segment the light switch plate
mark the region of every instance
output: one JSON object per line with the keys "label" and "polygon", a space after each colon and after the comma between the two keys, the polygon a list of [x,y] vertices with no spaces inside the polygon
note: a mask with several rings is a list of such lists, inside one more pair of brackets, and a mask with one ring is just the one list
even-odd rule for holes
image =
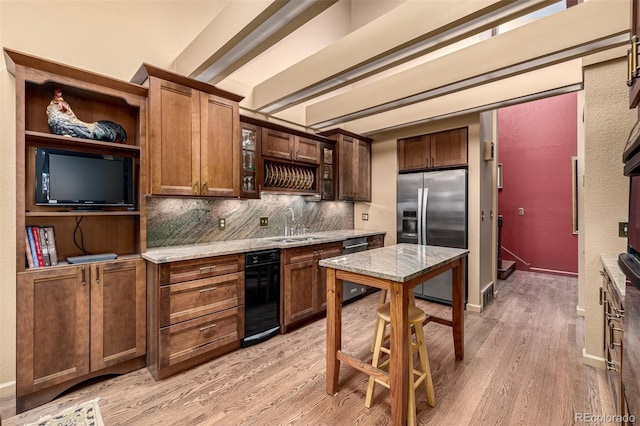
{"label": "light switch plate", "polygon": [[219,229],[225,229],[226,227],[226,219],[224,218],[219,218]]}
{"label": "light switch plate", "polygon": [[623,238],[627,238],[628,236],[628,222],[619,222],[619,237]]}
{"label": "light switch plate", "polygon": [[260,217],[260,223],[259,223],[261,227],[268,226],[268,217]]}
{"label": "light switch plate", "polygon": [[368,213],[362,213],[362,220],[364,221],[368,221]]}
{"label": "light switch plate", "polygon": [[524,214],[524,208],[520,207],[522,208],[518,208],[518,215],[523,216]]}

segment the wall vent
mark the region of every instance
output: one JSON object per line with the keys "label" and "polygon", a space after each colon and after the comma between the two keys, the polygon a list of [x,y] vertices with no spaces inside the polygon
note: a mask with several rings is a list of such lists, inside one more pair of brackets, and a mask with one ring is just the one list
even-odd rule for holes
{"label": "wall vent", "polygon": [[494,285],[493,283],[488,286],[482,291],[482,299],[483,309],[487,309],[485,308],[493,301],[494,297]]}

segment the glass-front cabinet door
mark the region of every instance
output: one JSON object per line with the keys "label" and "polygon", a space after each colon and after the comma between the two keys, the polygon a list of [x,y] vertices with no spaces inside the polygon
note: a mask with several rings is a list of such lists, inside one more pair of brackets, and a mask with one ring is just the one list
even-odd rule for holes
{"label": "glass-front cabinet door", "polygon": [[321,147],[321,166],[320,171],[321,193],[321,200],[335,200],[335,146],[324,142]]}
{"label": "glass-front cabinet door", "polygon": [[259,198],[262,181],[260,147],[260,139],[261,133],[259,127],[246,123],[241,123],[241,144],[242,148],[241,153],[242,157],[241,188],[241,198]]}

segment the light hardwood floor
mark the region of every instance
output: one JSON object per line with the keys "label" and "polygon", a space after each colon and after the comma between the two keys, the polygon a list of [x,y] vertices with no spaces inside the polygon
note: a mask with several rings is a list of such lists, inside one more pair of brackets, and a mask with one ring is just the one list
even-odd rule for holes
{"label": "light hardwood floor", "polygon": [[[455,361],[450,328],[432,323],[426,324],[425,330],[436,395],[436,408],[427,406],[423,387],[418,392],[418,420],[420,424],[447,425],[574,425],[575,414],[614,415],[613,403],[604,371],[582,365],[583,319],[576,316],[577,279],[517,271],[507,280],[498,282],[499,296],[481,314],[465,312],[465,360]],[[367,377],[349,367],[342,367],[339,394],[333,398],[325,393],[325,320],[319,320],[300,329],[252,347],[240,350],[161,382],[155,382],[146,369],[81,387],[50,403],[14,417],[6,418],[16,412],[12,401],[4,401],[2,408],[3,425],[10,426],[36,421],[43,415],[56,413],[69,406],[98,397],[105,425],[390,425],[389,392],[378,385],[372,409],[364,408]],[[363,357],[369,353],[378,298],[375,294],[344,307],[343,349]],[[434,314],[448,314],[448,307],[417,300],[419,306]]]}

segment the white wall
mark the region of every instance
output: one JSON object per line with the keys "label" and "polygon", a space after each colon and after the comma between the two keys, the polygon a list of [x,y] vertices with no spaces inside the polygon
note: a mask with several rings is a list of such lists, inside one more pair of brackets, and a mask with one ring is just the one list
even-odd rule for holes
{"label": "white wall", "polygon": [[[192,1],[155,1],[131,2],[93,1],[89,2],[67,1],[13,1],[1,0],[0,5],[0,45],[8,48],[128,81],[144,61],[170,70],[173,60],[212,18],[216,6],[212,2]],[[0,289],[0,397],[14,393],[15,375],[15,174],[15,79],[7,72],[3,54],[0,64],[0,206]]]}
{"label": "white wall", "polygon": [[579,274],[582,278],[579,282],[580,308],[585,310],[585,346],[583,352],[585,364],[603,367],[603,308],[599,304],[599,289],[602,283],[599,273],[601,269],[600,254],[616,255],[626,250],[626,238],[618,238],[618,222],[628,220],[628,179],[623,174],[622,152],[630,130],[635,122],[635,110],[628,109],[628,88],[626,84],[627,65],[625,59],[619,59],[585,67],[584,74],[584,93],[585,97],[584,120],[584,221],[579,233],[580,245],[584,247],[583,262],[579,262]]}

